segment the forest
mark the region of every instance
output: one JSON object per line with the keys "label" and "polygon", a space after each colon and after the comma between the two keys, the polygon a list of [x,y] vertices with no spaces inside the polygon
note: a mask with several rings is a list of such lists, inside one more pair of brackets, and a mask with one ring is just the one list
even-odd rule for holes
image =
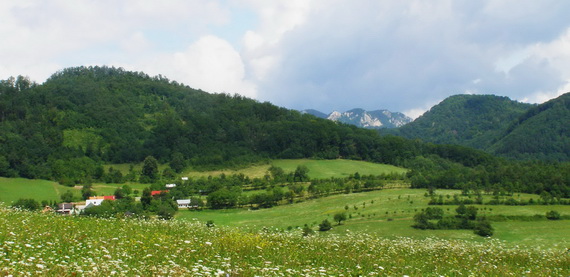
{"label": "forest", "polygon": [[[391,135],[381,136],[376,132],[333,122],[236,95],[222,94],[210,94],[160,76],[151,77],[141,72],[131,72],[111,67],[78,67],[65,69],[54,74],[44,84],[37,84],[22,76],[0,81],[0,176],[51,179],[67,185],[86,184],[103,180],[124,181],[137,175],[123,176],[102,169],[105,164],[140,163],[150,157],[168,166],[160,177],[166,180],[185,168],[204,169],[240,167],[279,158],[348,159],[390,164],[411,169],[406,177],[414,187],[493,189],[498,190],[536,193],[547,192],[556,197],[570,197],[570,164],[566,162],[531,160],[522,161],[498,157],[479,150],[458,145],[440,145]],[[140,180],[151,183],[156,181],[151,178]]]}

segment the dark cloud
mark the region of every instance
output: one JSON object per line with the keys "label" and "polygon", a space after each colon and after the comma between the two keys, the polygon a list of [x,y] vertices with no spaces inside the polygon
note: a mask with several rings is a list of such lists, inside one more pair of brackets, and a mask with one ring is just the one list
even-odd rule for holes
{"label": "dark cloud", "polygon": [[548,42],[560,36],[570,25],[566,18],[570,7],[570,2],[554,1],[550,3],[533,1],[513,1],[499,5],[493,1],[409,2],[359,1],[355,7],[326,7],[314,10],[309,16],[306,23],[285,34],[281,42],[281,62],[276,70],[259,83],[259,95],[277,104],[297,109],[314,108],[327,112],[333,109],[344,110],[356,107],[371,109],[387,108],[396,111],[413,109],[457,93],[492,93],[520,99],[537,91],[554,90],[564,84],[560,73],[546,61],[526,59],[506,73],[496,69],[498,60],[521,48],[541,42]]}

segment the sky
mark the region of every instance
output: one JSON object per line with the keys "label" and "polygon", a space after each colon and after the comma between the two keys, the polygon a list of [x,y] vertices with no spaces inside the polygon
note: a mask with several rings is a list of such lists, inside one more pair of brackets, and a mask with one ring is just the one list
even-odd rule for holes
{"label": "sky", "polygon": [[316,109],[325,113],[360,108],[371,110],[385,109],[402,112],[414,118],[449,96],[457,94],[494,94],[529,103],[541,103],[570,91],[570,0],[432,0],[272,0],[167,0],[155,1],[133,0],[22,0],[16,1],[0,0],[0,79],[22,75],[41,84],[57,70],[77,66],[104,65],[144,72],[152,76],[160,74],[170,79],[208,92],[238,94],[291,109]]}

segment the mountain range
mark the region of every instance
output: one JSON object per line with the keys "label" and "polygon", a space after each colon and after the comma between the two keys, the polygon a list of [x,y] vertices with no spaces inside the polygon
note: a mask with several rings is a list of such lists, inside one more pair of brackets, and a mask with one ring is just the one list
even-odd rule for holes
{"label": "mountain range", "polygon": [[317,117],[334,121],[353,125],[364,128],[371,129],[393,128],[397,128],[411,122],[412,119],[400,112],[393,112],[386,110],[380,110],[368,111],[358,108],[343,112],[334,111],[329,114],[326,114],[316,110],[312,109],[301,111],[303,113],[307,113]]}

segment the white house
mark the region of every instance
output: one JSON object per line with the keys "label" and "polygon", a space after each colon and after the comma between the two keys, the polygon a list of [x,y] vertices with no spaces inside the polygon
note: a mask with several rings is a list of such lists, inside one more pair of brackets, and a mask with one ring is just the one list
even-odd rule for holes
{"label": "white house", "polygon": [[188,181],[189,178],[187,177],[182,177],[180,178],[184,181]]}
{"label": "white house", "polygon": [[176,187],[176,184],[166,184],[165,187],[168,188],[172,188]]}
{"label": "white house", "polygon": [[86,205],[86,207],[90,205],[90,204],[94,206],[98,206],[102,204],[101,203],[105,200],[103,199],[87,199],[86,202],[85,207]]}
{"label": "white house", "polygon": [[184,199],[180,200],[176,200],[179,209],[182,208],[190,208],[191,206],[191,200],[189,199]]}

